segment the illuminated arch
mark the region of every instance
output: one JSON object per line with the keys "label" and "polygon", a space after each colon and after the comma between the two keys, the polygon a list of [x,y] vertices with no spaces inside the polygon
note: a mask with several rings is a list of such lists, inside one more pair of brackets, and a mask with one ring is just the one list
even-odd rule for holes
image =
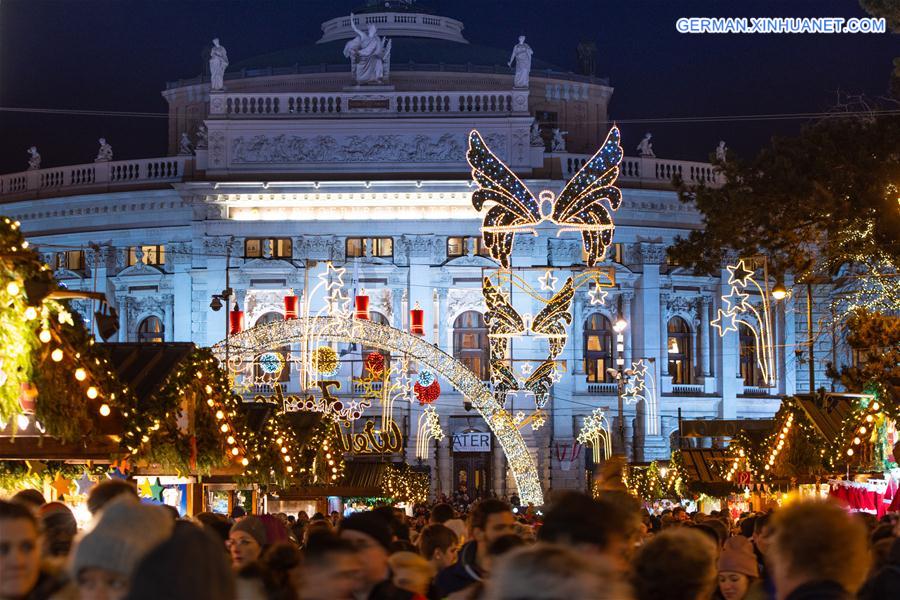
{"label": "illuminated arch", "polygon": [[[363,320],[340,317],[321,316],[271,322],[229,337],[229,354],[231,362],[250,360],[264,350],[299,343],[311,336],[321,341],[355,343],[382,349],[397,355],[404,354],[414,359],[424,366],[440,374],[478,410],[500,443],[506,456],[522,502],[543,505],[543,497],[536,464],[510,414],[497,404],[491,391],[475,374],[459,361],[423,339],[392,327]],[[221,361],[225,354],[225,342],[220,342],[212,348]]]}

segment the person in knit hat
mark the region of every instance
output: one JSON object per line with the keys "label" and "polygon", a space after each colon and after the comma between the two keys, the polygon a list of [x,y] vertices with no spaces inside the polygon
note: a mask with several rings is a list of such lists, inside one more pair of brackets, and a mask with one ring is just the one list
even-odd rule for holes
{"label": "person in knit hat", "polygon": [[232,526],[227,544],[232,560],[232,567],[236,571],[258,560],[268,543],[266,528],[263,522],[257,517],[250,515],[242,518]]}
{"label": "person in knit hat", "polygon": [[390,522],[382,513],[372,511],[353,514],[341,521],[339,528],[339,538],[349,541],[355,548],[362,567],[362,585],[356,592],[356,598],[377,599],[403,600],[414,597],[412,592],[398,588],[393,584],[388,562],[393,538]]}
{"label": "person in knit hat", "polygon": [[71,574],[77,585],[81,600],[100,598],[107,600],[121,600],[128,592],[133,571],[138,563],[145,555],[171,535],[174,521],[160,507],[141,504],[132,497],[124,496],[108,503],[99,514],[100,518],[93,530],[82,538],[75,548],[70,567]]}
{"label": "person in knit hat", "polygon": [[759,572],[752,544],[749,539],[742,536],[736,536],[727,539],[719,556],[717,564],[718,574],[718,593],[715,597],[725,600],[754,600],[766,597],[759,578]]}

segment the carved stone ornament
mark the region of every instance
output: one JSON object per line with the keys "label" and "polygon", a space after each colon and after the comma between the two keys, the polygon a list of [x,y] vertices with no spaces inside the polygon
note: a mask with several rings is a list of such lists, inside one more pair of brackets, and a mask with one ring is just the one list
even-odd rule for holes
{"label": "carved stone ornament", "polygon": [[663,244],[659,244],[647,242],[641,242],[635,246],[635,252],[640,260],[641,264],[661,264],[665,263],[666,257],[666,248]]}
{"label": "carved stone ornament", "polygon": [[[236,164],[277,163],[355,163],[378,162],[427,163],[457,163],[465,160],[466,139],[464,134],[446,133],[438,137],[423,134],[413,135],[352,135],[339,140],[330,135],[304,136],[282,134],[273,136],[263,134],[235,137],[231,143],[231,163]],[[485,136],[485,141],[504,161],[508,154],[508,139],[505,134],[493,133]],[[213,165],[217,165],[214,149],[214,136],[210,136],[210,160]]]}
{"label": "carved stone ornament", "polygon": [[448,319],[448,324],[452,324],[456,317],[466,311],[473,310],[483,313],[487,310],[480,289],[470,288],[454,288],[449,290],[447,298],[447,308],[444,316]]}
{"label": "carved stone ornament", "polygon": [[692,325],[698,322],[700,314],[698,306],[699,298],[670,294],[666,302],[666,319],[667,323],[673,316],[688,316]]}
{"label": "carved stone ornament", "polygon": [[[211,166],[221,168],[225,166],[226,160],[226,137],[224,132],[220,131],[214,131],[209,133],[208,140],[208,161]],[[217,98],[212,101],[224,102],[223,98]]]}
{"label": "carved stone ornament", "polygon": [[583,247],[581,242],[577,240],[553,239],[548,240],[548,259],[550,264],[558,266],[561,265],[570,265],[581,262],[582,250]]}
{"label": "carved stone ornament", "polygon": [[334,246],[334,237],[330,235],[314,236],[310,235],[300,237],[297,246],[297,254],[299,258],[304,258],[316,260],[333,260]]}
{"label": "carved stone ornament", "polygon": [[166,309],[173,301],[173,296],[169,294],[154,295],[140,297],[128,296],[119,299],[120,306],[124,303],[126,316],[128,327],[128,331],[132,334],[131,339],[136,335],[137,329],[141,321],[151,315],[157,317],[163,322]]}

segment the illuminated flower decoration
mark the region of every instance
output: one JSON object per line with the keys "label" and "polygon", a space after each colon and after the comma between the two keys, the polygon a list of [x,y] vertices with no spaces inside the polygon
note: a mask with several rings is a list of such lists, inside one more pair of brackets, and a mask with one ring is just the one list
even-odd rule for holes
{"label": "illuminated flower decoration", "polygon": [[365,364],[365,369],[375,375],[379,375],[384,372],[385,366],[385,359],[383,355],[378,352],[372,352],[366,356],[364,366]]}
{"label": "illuminated flower decoration", "polygon": [[429,387],[434,382],[436,378],[434,372],[427,369],[423,369],[419,371],[417,380],[418,384],[424,387]]}
{"label": "illuminated flower decoration", "polygon": [[283,369],[285,364],[284,359],[280,353],[276,352],[266,352],[259,356],[259,365],[263,372],[270,375],[279,375]]}
{"label": "illuminated flower decoration", "polygon": [[326,376],[332,376],[337,373],[339,366],[338,356],[334,349],[328,346],[319,346],[316,350],[313,356],[313,366],[319,374]]}
{"label": "illuminated flower decoration", "polygon": [[441,391],[439,383],[436,379],[428,386],[423,386],[419,383],[414,384],[414,392],[421,405],[430,404],[434,402],[439,398]]}

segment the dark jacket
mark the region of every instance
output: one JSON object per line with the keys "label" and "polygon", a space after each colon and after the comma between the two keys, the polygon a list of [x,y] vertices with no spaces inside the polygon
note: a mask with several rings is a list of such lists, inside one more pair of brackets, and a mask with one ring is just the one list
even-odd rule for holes
{"label": "dark jacket", "polygon": [[457,562],[441,571],[435,579],[434,583],[442,597],[446,596],[464,588],[476,582],[481,582],[484,573],[476,566],[477,544],[474,540],[464,544],[459,553]]}
{"label": "dark jacket", "polygon": [[368,596],[368,600],[411,600],[417,596],[412,592],[398,588],[393,584],[390,578],[374,587]]}
{"label": "dark jacket", "polygon": [[785,598],[785,600],[854,600],[853,595],[849,594],[839,583],[832,581],[818,581],[801,585]]}
{"label": "dark jacket", "polygon": [[865,583],[858,596],[860,600],[883,600],[887,598],[900,598],[900,565],[888,564],[883,567]]}

